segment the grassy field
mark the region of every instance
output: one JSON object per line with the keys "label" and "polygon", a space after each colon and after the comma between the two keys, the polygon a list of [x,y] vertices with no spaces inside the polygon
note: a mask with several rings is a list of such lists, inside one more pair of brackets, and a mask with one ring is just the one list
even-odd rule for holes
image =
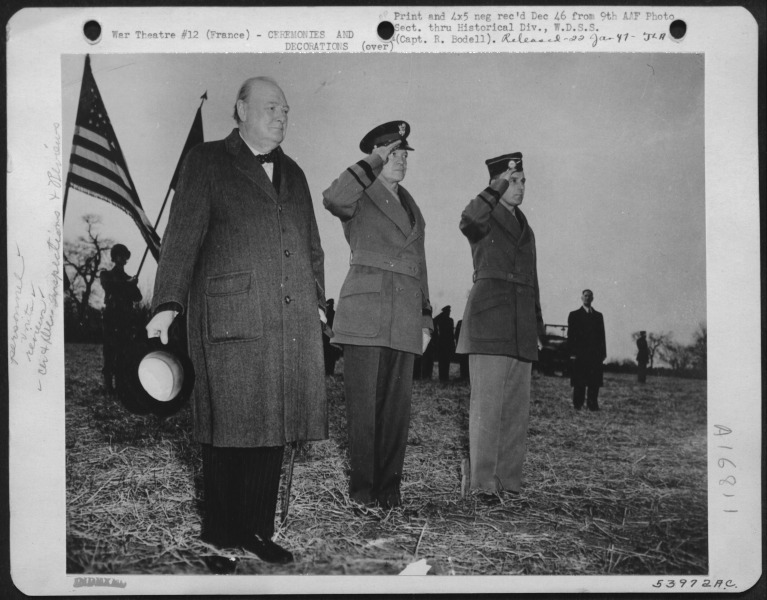
{"label": "grassy field", "polygon": [[[468,453],[468,383],[415,382],[403,490],[404,506],[390,511],[353,512],[347,495],[345,417],[342,374],[327,379],[331,438],[301,447],[296,459],[289,517],[277,530],[275,540],[293,551],[297,562],[286,566],[270,565],[249,554],[242,554],[238,574],[396,574],[415,560],[426,559],[436,575],[507,575],[702,574],[707,572],[706,381],[651,377],[643,387],[630,376],[606,374],[598,413],[573,411],[568,380],[534,374],[528,451],[522,495],[492,506],[461,496],[460,462]],[[188,407],[169,419],[128,414],[117,401],[103,395],[100,384],[101,347],[72,344],[66,346],[67,571],[73,574],[207,573],[201,555],[216,551],[199,541],[200,460],[197,446],[190,438],[191,412]]]}

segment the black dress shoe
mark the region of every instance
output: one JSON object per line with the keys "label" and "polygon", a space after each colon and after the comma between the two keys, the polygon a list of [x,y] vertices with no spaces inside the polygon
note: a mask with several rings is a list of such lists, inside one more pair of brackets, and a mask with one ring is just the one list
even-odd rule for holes
{"label": "black dress shoe", "polygon": [[204,561],[209,570],[214,574],[222,574],[226,575],[234,573],[239,562],[238,558],[232,557],[228,557],[217,555],[204,556]]}
{"label": "black dress shoe", "polygon": [[255,534],[254,536],[239,544],[242,548],[256,555],[264,561],[272,563],[285,564],[293,562],[294,558],[291,552],[283,548],[270,540]]}

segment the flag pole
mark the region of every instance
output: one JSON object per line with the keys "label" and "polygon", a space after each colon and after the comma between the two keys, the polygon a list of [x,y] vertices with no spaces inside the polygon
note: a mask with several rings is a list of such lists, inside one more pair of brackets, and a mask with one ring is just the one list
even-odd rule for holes
{"label": "flag pole", "polygon": [[[176,184],[176,176],[178,172],[178,165],[176,172],[170,183],[162,205],[154,226],[155,230],[157,230],[163,213],[167,204],[171,192],[174,188]],[[140,263],[135,277],[138,277],[142,269],[149,252],[149,246],[148,243]],[[200,111],[205,100],[207,100],[207,89],[201,97],[201,102],[198,111]],[[180,161],[181,163],[186,153],[182,151],[182,155]],[[188,151],[188,147],[183,149]]]}

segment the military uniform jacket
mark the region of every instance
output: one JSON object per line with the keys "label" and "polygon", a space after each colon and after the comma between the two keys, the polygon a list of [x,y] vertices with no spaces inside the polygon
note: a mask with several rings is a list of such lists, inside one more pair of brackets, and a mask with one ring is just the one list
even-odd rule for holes
{"label": "military uniform jacket", "polygon": [[538,335],[543,335],[544,327],[541,311],[537,272],[535,238],[532,230],[519,208],[515,209],[519,221],[498,201],[508,186],[508,182],[499,178],[468,204],[461,216],[460,229],[470,242],[474,268],[474,281],[465,310],[456,353],[504,355],[528,361],[537,360]]}
{"label": "military uniform jacket", "polygon": [[224,140],[201,144],[192,149],[185,160],[162,245],[153,298],[154,308],[171,301],[182,305],[187,312],[189,350],[196,374],[193,401],[196,440],[222,447],[278,446],[294,440],[325,439],[328,432],[322,344],[318,306],[324,307],[324,259],[309,190],[302,170],[279,149],[278,157],[281,180],[279,193],[236,130]]}
{"label": "military uniform jacket", "polygon": [[[350,246],[350,267],[339,295],[333,329],[335,344],[343,344],[385,347],[421,355],[422,351],[422,327],[432,328],[424,245],[425,221],[413,199],[403,187],[399,186],[399,200],[378,178],[383,166],[382,157],[372,154],[345,170],[323,194],[325,207],[342,221],[345,236]],[[412,226],[407,208],[415,220]]]}
{"label": "military uniform jacket", "polygon": [[603,315],[592,308],[589,314],[582,306],[579,310],[570,312],[568,318],[568,350],[572,359],[570,367],[571,385],[576,386],[603,386],[602,364],[606,357],[606,347]]}
{"label": "military uniform jacket", "polygon": [[116,325],[128,326],[133,316],[133,309],[134,303],[142,300],[142,295],[135,281],[131,281],[131,277],[127,275],[122,267],[116,266],[109,270],[105,270],[100,273],[100,282],[105,294],[104,301],[104,318]]}

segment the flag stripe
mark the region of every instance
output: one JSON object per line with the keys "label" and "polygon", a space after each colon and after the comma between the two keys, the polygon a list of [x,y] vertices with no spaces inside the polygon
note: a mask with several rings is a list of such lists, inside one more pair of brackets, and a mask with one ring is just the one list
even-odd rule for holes
{"label": "flag stripe", "polygon": [[78,172],[79,168],[72,171],[71,184],[81,191],[87,191],[83,189],[89,185],[93,188],[93,195],[99,197],[112,203],[121,208],[133,218],[138,219],[146,226],[152,228],[145,213],[136,206],[133,200],[122,188],[116,187],[109,180],[103,179],[100,182],[98,176],[94,177],[93,173],[87,173],[86,176]]}
{"label": "flag stripe", "polygon": [[133,200],[128,191],[123,187],[115,183],[111,178],[105,177],[94,170],[90,168],[84,168],[73,161],[71,163],[71,173],[79,177],[85,186],[89,180],[99,187],[99,192],[106,188],[110,193],[121,197],[126,202],[133,204]]}
{"label": "flag stripe", "polygon": [[79,136],[83,139],[103,147],[107,152],[111,152],[112,149],[109,144],[107,139],[96,132],[89,129],[83,126],[77,125],[75,128],[75,136]]}
{"label": "flag stripe", "polygon": [[112,179],[117,183],[121,185],[127,190],[132,190],[130,183],[126,176],[124,171],[118,165],[99,155],[81,146],[73,146],[71,162],[78,164],[83,167],[91,168],[104,176]]}
{"label": "flag stripe", "polygon": [[146,227],[138,227],[141,233],[153,252],[159,252],[160,245],[160,241],[154,229],[150,228],[142,211],[138,211],[133,203],[127,203],[120,195],[115,195],[112,189],[102,186],[91,179],[82,179],[79,175],[72,173],[70,177],[70,186],[82,192],[107,202],[126,213],[134,220],[140,219]]}

